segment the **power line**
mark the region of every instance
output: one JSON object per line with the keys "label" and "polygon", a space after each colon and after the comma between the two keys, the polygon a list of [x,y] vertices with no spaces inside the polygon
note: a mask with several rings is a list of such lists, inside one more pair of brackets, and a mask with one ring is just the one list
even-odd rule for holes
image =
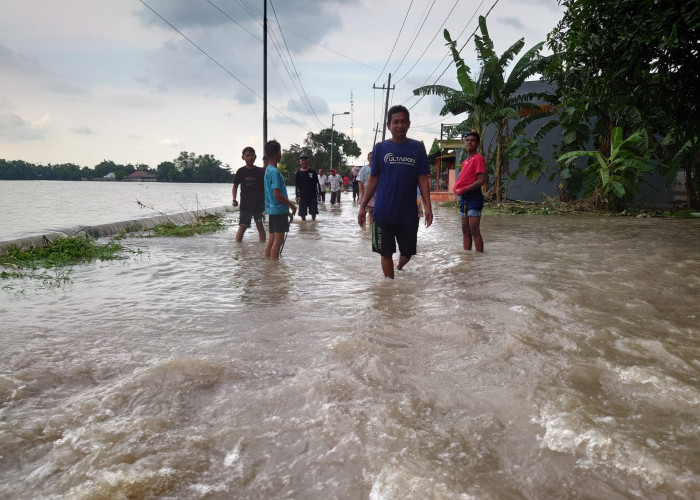
{"label": "power line", "polygon": [[[293,106],[296,111],[300,116],[308,130],[313,129],[306,120],[304,116],[307,114],[300,109],[297,103],[298,101],[293,96],[286,82],[286,77],[284,79],[274,57],[271,62],[279,78],[279,82],[281,83],[290,99],[290,105]],[[275,40],[273,34],[273,44],[278,54],[283,67],[292,83],[297,94],[301,94],[284,60],[284,58],[279,46],[279,43]]]}
{"label": "power line", "polygon": [[[425,24],[435,3],[435,0],[433,1],[427,14],[423,16],[423,20],[420,26],[417,31],[412,38],[412,42],[407,49],[403,57],[395,69],[392,73],[395,74],[401,66],[410,52]],[[454,5],[452,9],[454,11]],[[459,2],[459,0],[456,1]]]}
{"label": "power line", "polygon": [[[286,84],[286,79],[282,77],[277,66],[273,59],[273,67],[280,77],[280,81],[288,95],[292,104],[296,109],[297,113],[301,116],[304,123],[308,130],[312,129],[303,117],[304,115],[296,105],[296,101],[292,96]],[[258,41],[263,42],[263,39],[258,36],[247,29],[240,23],[230,15],[210,0],[205,0],[222,14],[232,21]],[[273,42],[289,78],[294,85],[297,93],[301,94],[284,60],[284,57],[280,49],[277,41],[273,38]],[[242,8],[247,11],[249,15],[252,15],[251,10],[241,3]],[[253,21],[258,21],[254,16]],[[274,37],[274,33],[270,32],[270,34]]]}
{"label": "power line", "polygon": [[373,67],[366,64],[343,54],[331,48],[317,42],[291,29],[287,27],[284,27],[284,30],[289,32],[320,47],[341,57],[371,70],[375,71],[377,67]]}
{"label": "power line", "polygon": [[[138,0],[164,22],[196,48],[209,59],[222,69],[226,73],[233,78],[257,97],[261,100],[264,100],[257,92],[241,80],[217,60],[198,45],[172,24],[143,0]],[[295,124],[304,129],[303,125],[302,125],[278,108],[273,105],[270,106]]]}
{"label": "power line", "polygon": [[285,47],[289,56],[289,59],[292,64],[296,77],[300,84],[303,92],[303,96],[305,100],[309,106],[314,116],[321,126],[325,126],[319,118],[308,97],[308,95],[304,88],[304,87],[291,55],[290,51],[283,33],[273,4],[271,0],[270,2],[277,25],[280,29],[280,33],[284,42]]}
{"label": "power line", "polygon": [[384,66],[375,80],[375,84],[378,79],[380,78],[387,66],[397,44],[404,27],[407,18],[410,12],[414,0],[411,0],[400,29],[393,46],[391,51]]}
{"label": "power line", "polygon": [[205,0],[215,8],[221,13],[236,24],[245,31],[253,37],[260,42],[263,42],[262,38],[250,31],[235,19],[210,0]]}
{"label": "power line", "polygon": [[[450,61],[443,71],[438,77],[433,84],[434,86],[438,82],[454,62],[455,61]],[[471,38],[473,38],[478,28],[478,25],[464,44],[458,51],[459,54],[464,49]],[[495,0],[493,4],[484,16],[485,20],[497,4],[500,0]],[[425,96],[425,94],[419,98],[417,102],[410,107],[409,110],[413,109]]]}
{"label": "power line", "polygon": [[[460,0],[457,0],[450,11],[440,27],[424,50],[414,63],[412,67],[396,82],[398,84],[411,73],[411,72],[426,53],[442,30],[450,16],[456,7]],[[482,0],[482,5],[484,1]]]}
{"label": "power line", "polygon": [[[420,86],[424,86],[430,81],[432,77],[444,62],[447,59],[451,57],[451,52],[452,51],[448,50],[441,60]],[[476,15],[478,11],[482,6],[486,0],[481,0],[480,4],[474,11],[472,15],[465,25],[461,32],[457,36],[455,39],[459,38],[464,34],[468,27],[471,23]],[[416,98],[416,96],[412,96],[403,104],[405,105],[412,99]],[[462,48],[457,52],[461,52],[467,44],[465,43]],[[469,39],[467,39],[468,44]]]}
{"label": "power line", "polygon": [[[288,27],[284,27],[280,26],[280,31],[284,30],[297,36],[309,42],[341,57],[359,65],[363,66],[368,69],[375,71],[377,67],[370,66],[364,63],[335,50],[312,39]],[[262,17],[262,13],[255,7],[250,5],[244,0],[238,0],[238,3],[242,5],[248,14],[257,22],[262,26],[262,23],[259,18],[254,15],[256,11]]]}
{"label": "power line", "polygon": [[256,7],[251,5],[244,0],[237,0],[238,2],[249,15],[250,17],[259,22],[259,18],[263,16],[263,13]]}

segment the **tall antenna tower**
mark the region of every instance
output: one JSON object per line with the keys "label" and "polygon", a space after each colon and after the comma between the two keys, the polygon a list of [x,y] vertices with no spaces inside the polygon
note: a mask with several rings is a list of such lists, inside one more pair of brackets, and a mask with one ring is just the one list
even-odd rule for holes
{"label": "tall antenna tower", "polygon": [[354,139],[354,110],[353,108],[354,104],[353,95],[353,91],[351,90],[350,102],[351,114],[351,139],[355,140]]}

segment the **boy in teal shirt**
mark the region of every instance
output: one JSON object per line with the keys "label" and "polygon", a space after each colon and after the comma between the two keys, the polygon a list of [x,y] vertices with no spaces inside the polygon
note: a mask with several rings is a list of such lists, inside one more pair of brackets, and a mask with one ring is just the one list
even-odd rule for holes
{"label": "boy in teal shirt", "polygon": [[281,158],[281,146],[275,139],[265,143],[265,153],[268,159],[264,180],[265,202],[266,211],[269,217],[269,236],[264,254],[266,258],[278,259],[284,242],[285,233],[289,232],[289,227],[297,208],[288,198],[285,180],[277,166]]}

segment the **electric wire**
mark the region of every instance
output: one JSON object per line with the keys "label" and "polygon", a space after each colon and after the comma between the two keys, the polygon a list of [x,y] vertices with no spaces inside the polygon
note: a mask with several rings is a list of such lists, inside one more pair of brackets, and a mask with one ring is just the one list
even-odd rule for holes
{"label": "electric wire", "polygon": [[[290,102],[300,116],[308,130],[312,130],[309,124],[304,118],[305,113],[300,110],[297,105],[297,101],[293,98],[289,89],[286,83],[287,79],[284,78],[274,60],[273,59],[272,64],[279,77],[279,82],[281,83],[290,99]],[[232,21],[258,41],[262,42],[263,39],[250,31],[230,15],[210,0],[205,0],[227,18]],[[274,32],[269,31],[271,38],[279,56],[279,60],[281,60],[286,71],[290,81],[294,84],[296,93],[301,94],[295,83],[294,79],[284,61],[284,56],[279,48],[279,44],[274,36]],[[251,15],[250,10],[241,4],[244,10],[246,10],[250,16]]]}
{"label": "electric wire", "polygon": [[[414,36],[412,37],[412,41],[403,56],[401,60],[397,66],[391,74],[396,74],[406,59],[411,50],[418,39],[418,36],[422,30],[429,16],[432,9],[435,4],[435,0],[433,1],[427,14],[423,16],[423,19],[421,24]],[[454,5],[450,13],[454,10]],[[443,22],[443,26],[447,20],[447,19]],[[456,4],[460,1],[457,0]]]}
{"label": "electric wire", "polygon": [[[445,20],[435,34],[425,49],[405,74],[396,81],[397,84],[407,77],[420,61],[434,42],[437,37],[442,31],[449,17],[457,6],[460,0],[457,0],[448,14]],[[464,32],[464,28],[459,36]],[[470,20],[467,24],[472,21]]]}
{"label": "electric wire", "polygon": [[[269,33],[274,47],[280,58],[272,61],[272,65],[279,77],[279,82],[281,83],[290,99],[290,105],[293,106],[308,130],[312,130],[309,124],[304,117],[305,113],[300,110],[297,104],[298,101],[293,97],[288,86],[286,84],[287,79],[280,73],[280,69],[275,62],[282,61],[282,65],[294,87],[296,92],[301,98],[301,102],[308,102],[308,98],[304,99],[303,83],[301,91],[296,83],[297,79],[301,85],[295,66],[296,79],[291,73],[287,64],[282,50],[274,32],[270,30]],[[262,42],[261,38],[252,33],[222,9],[209,0],[207,1],[229,19],[250,34],[256,39]],[[245,11],[256,21],[258,21],[249,5],[242,2],[239,2]],[[293,67],[294,63],[287,47],[287,52],[289,55],[289,59]],[[315,114],[313,107],[310,107],[311,112]]]}
{"label": "electric wire", "polygon": [[376,71],[376,67],[371,66],[352,58],[324,45],[313,40],[287,27],[284,27],[284,31],[291,33],[318,46],[347,60],[362,66],[373,71]]}
{"label": "electric wire", "polygon": [[205,0],[222,14],[230,20],[236,24],[242,29],[252,36],[254,38],[260,42],[264,42],[262,38],[256,34],[250,31],[216,4],[210,0]]}
{"label": "electric wire", "polygon": [[[277,15],[274,4],[270,0],[270,5],[272,9],[279,33],[285,46],[288,57],[285,58],[281,49],[281,45],[277,39],[273,31],[268,31],[279,55],[285,69],[296,90],[300,97],[300,101],[304,103],[311,112],[321,127],[327,127],[319,117],[309,98],[297,69],[286,39],[284,35],[282,26]],[[238,0],[238,2],[255,22],[261,25],[260,17],[255,14],[263,15],[260,11],[243,0]],[[320,44],[301,35],[290,29],[285,27],[284,30],[289,31],[311,42],[354,62],[366,66],[362,63]],[[286,63],[287,58],[292,65],[294,74],[293,76]],[[299,81],[299,87],[295,84]],[[375,69],[369,66],[370,69]]]}
{"label": "electric wire", "polygon": [[[332,48],[318,42],[286,26],[279,28],[311,43],[343,58],[347,60],[376,72],[376,67],[364,63],[342,53]],[[262,17],[262,13],[256,8],[248,4],[243,0],[238,0],[239,4],[243,5],[247,12],[256,22],[262,26],[262,23],[259,18]],[[254,16],[254,11],[258,13],[258,17]]]}
{"label": "electric wire", "polygon": [[393,46],[391,51],[384,66],[375,80],[375,84],[381,77],[388,64],[395,49],[399,39],[404,27],[412,6],[413,4],[413,0],[411,1],[407,10],[400,29]]}
{"label": "electric wire", "polygon": [[[138,0],[146,7],[170,27],[184,38],[221,69],[261,100],[264,100],[262,96],[256,91],[240,79],[221,63],[203,49],[166,19],[143,0]],[[304,126],[275,106],[270,104],[271,107],[287,118],[292,122],[302,128],[304,128]]]}
{"label": "electric wire", "polygon": [[293,97],[288,85],[286,83],[287,79],[283,75],[276,61],[282,61],[282,66],[287,74],[289,80],[294,85],[294,89],[297,95],[300,95],[300,92],[296,85],[294,79],[290,73],[288,66],[284,63],[284,56],[272,32],[270,38],[276,51],[280,55],[278,59],[272,59],[271,63],[278,77],[278,81],[284,89],[290,100],[290,106],[293,106],[296,112],[304,123],[308,130],[312,130],[312,128],[305,118],[308,113],[301,110],[299,105],[303,102]]}
{"label": "electric wire", "polygon": [[263,13],[256,7],[251,5],[244,0],[237,0],[238,2],[248,14],[250,17],[259,22],[259,18],[263,16]]}
{"label": "electric wire", "polygon": [[[447,71],[454,62],[455,61],[450,61],[443,71],[438,77],[433,84],[434,86],[438,82]],[[459,54],[466,46],[469,41],[474,37],[478,27],[478,25],[467,40],[463,45],[458,51]],[[493,4],[484,16],[485,20],[497,4],[500,0],[495,0]],[[425,95],[419,97],[417,102],[410,107],[409,110],[413,109],[425,96]]]}
{"label": "electric wire", "polygon": [[[451,57],[451,52],[449,49],[440,61],[420,86],[425,86],[431,79],[435,73],[446,60]],[[484,4],[485,0],[481,0],[480,4],[477,7],[472,14],[472,15],[458,35],[454,39],[459,39],[464,34],[476,15],[479,10]],[[403,103],[406,107],[409,102],[414,99],[418,99],[418,96],[412,95]],[[469,41],[467,38],[467,41],[458,52],[461,52]],[[405,78],[408,73],[401,78],[401,79]]]}
{"label": "electric wire", "polygon": [[[275,59],[273,59],[272,64],[279,77],[279,80],[290,98],[291,105],[293,105],[296,111],[302,118],[308,129],[311,130],[312,128],[303,116],[310,113],[302,112],[297,103],[305,104],[304,103],[303,99],[295,99],[292,95],[286,83],[286,80],[281,73],[276,63]],[[282,61],[282,66],[287,74],[289,80],[292,84],[297,95],[301,96],[302,94],[298,87],[294,78],[290,71],[288,66],[285,61],[280,45],[275,36],[273,31],[269,31],[270,39],[276,51],[279,56],[278,61]]]}
{"label": "electric wire", "polygon": [[290,61],[294,70],[294,73],[301,87],[303,92],[303,96],[306,102],[309,106],[314,116],[318,122],[323,127],[325,127],[324,123],[321,121],[309,99],[308,95],[304,87],[301,79],[295,65],[290,51],[283,33],[281,29],[281,25],[279,22],[273,2],[270,0],[270,5],[272,9],[274,16],[285,46]]}

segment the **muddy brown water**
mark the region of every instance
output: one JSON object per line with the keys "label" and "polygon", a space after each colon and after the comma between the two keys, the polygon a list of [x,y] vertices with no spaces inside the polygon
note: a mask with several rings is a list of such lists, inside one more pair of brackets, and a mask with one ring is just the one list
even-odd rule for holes
{"label": "muddy brown water", "polygon": [[419,231],[419,253],[393,281],[382,279],[378,256],[371,254],[369,232],[355,224],[356,206],[346,197],[340,207],[323,207],[318,220],[293,223],[280,263],[266,261],[252,231],[240,245],[234,242],[236,227],[213,235],[182,239],[128,239],[127,244],[143,251],[124,260],[76,266],[69,283],[59,288],[18,281],[0,292],[0,498],[327,499],[696,498],[700,487],[700,412],[699,357],[700,225],[698,221],[621,218],[486,215],[482,224],[487,253],[479,255],[463,252],[455,211],[438,207],[433,227]]}

